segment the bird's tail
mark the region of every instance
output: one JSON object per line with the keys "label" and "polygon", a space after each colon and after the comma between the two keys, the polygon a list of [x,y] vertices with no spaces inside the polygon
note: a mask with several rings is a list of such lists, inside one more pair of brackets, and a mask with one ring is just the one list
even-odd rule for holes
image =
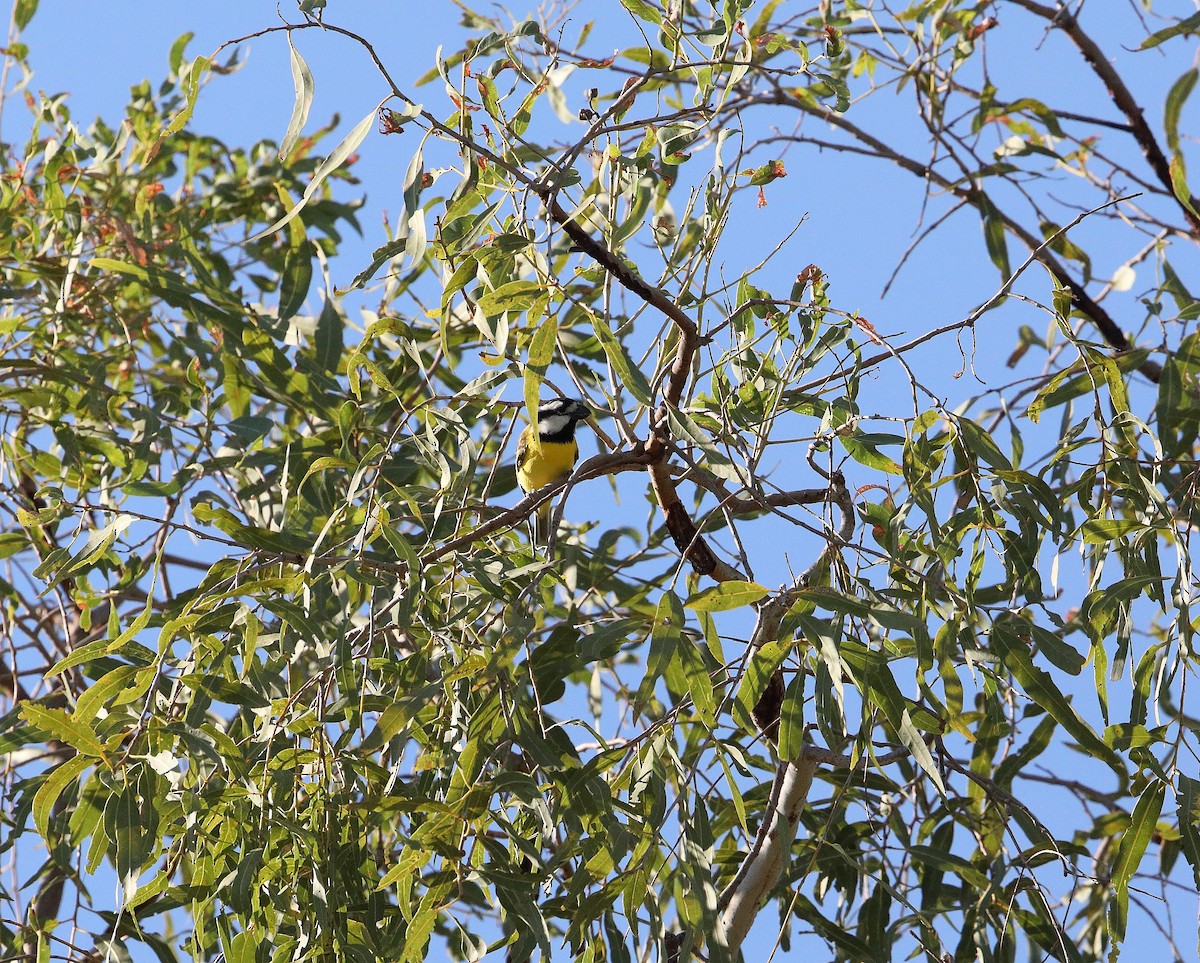
{"label": "bird's tail", "polygon": [[531,545],[536,548],[542,548],[549,547],[552,521],[552,513],[553,501],[549,500],[539,507],[529,518]]}

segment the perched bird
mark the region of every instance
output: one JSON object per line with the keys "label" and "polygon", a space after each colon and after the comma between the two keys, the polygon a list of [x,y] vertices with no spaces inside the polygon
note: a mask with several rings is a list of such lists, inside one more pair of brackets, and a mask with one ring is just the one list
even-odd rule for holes
{"label": "perched bird", "polygon": [[[528,494],[568,476],[575,465],[578,455],[578,445],[575,437],[577,425],[594,414],[591,409],[579,401],[565,398],[555,398],[539,404],[537,415],[537,432],[532,424],[524,429],[518,440],[516,460],[516,472],[519,487]],[[551,505],[548,500],[539,509],[531,524],[535,543],[546,544],[549,540],[548,523]]]}

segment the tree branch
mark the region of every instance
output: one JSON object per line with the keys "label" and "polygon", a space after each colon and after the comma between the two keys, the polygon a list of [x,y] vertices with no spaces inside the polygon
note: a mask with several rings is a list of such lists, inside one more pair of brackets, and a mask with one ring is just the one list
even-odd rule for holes
{"label": "tree branch", "polygon": [[818,765],[817,760],[802,752],[798,758],[781,763],[773,781],[770,797],[760,830],[733,880],[721,894],[717,904],[721,914],[714,939],[728,947],[729,959],[737,959],[740,948],[764,901],[782,875]]}
{"label": "tree branch", "polygon": [[593,478],[641,468],[659,456],[652,446],[639,445],[627,451],[598,454],[580,463],[570,477],[546,486],[528,494],[514,506],[475,526],[462,535],[441,544],[420,556],[421,565],[428,565],[494,532],[511,528],[525,520],[539,507],[570,485]]}
{"label": "tree branch", "polygon": [[[1175,197],[1170,165],[1145,119],[1143,111],[1117,71],[1089,34],[1085,32],[1065,4],[1049,7],[1031,0],[1010,0],[1008,1],[1043,19],[1066,34],[1106,87],[1114,105],[1127,118],[1130,130],[1152,170],[1171,196]],[[1200,240],[1200,219],[1194,211],[1200,204],[1196,197],[1190,196],[1180,206],[1184,216],[1191,226],[1193,236]]]}
{"label": "tree branch", "polygon": [[[982,212],[986,205],[1001,220],[1006,230],[1020,240],[1031,251],[1038,252],[1037,259],[1052,275],[1058,283],[1070,291],[1073,305],[1089,318],[1109,346],[1120,352],[1128,351],[1132,347],[1121,328],[1047,248],[1044,241],[1031,234],[1025,227],[991,203],[985,191],[973,185],[965,186],[944,176],[927,164],[902,154],[827,108],[810,105],[780,88],[771,93],[745,99],[736,110],[756,104],[789,106],[816,117],[848,134],[869,148],[870,152],[935,185],[949,194],[967,202]],[[1161,366],[1147,359],[1138,370],[1156,384],[1161,376]]]}

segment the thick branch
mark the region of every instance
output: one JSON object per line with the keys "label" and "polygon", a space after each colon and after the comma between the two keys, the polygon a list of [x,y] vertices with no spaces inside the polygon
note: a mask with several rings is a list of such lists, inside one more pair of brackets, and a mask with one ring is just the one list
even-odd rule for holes
{"label": "thick branch", "polygon": [[733,881],[721,895],[718,906],[723,909],[714,939],[728,946],[730,959],[737,959],[740,948],[763,903],[778,881],[787,863],[803,810],[819,763],[803,753],[797,759],[781,763],[774,780],[762,828]]}
{"label": "thick branch", "polygon": [[[766,811],[758,832],[732,881],[725,887],[717,903],[722,915],[714,938],[728,945],[731,959],[736,958],[740,945],[768,894],[774,887],[786,866],[815,771],[820,764],[834,758],[830,753],[806,747],[797,758],[779,760]],[[842,516],[837,530],[809,569],[802,573],[791,588],[784,589],[760,603],[750,641],[750,652],[779,638],[782,622],[798,591],[807,585],[812,572],[826,560],[826,556],[846,542],[853,533],[854,520],[852,500],[841,473],[823,473],[831,483],[823,493],[825,501],[838,506]],[[782,670],[776,670],[764,695],[754,707],[754,721],[768,738],[777,731],[783,692]]]}
{"label": "thick branch", "polygon": [[744,579],[744,575],[718,557],[701,534],[679,497],[674,479],[665,460],[652,463],[649,467],[650,480],[657,500],[663,512],[667,530],[680,553],[698,574],[708,576],[719,582]]}

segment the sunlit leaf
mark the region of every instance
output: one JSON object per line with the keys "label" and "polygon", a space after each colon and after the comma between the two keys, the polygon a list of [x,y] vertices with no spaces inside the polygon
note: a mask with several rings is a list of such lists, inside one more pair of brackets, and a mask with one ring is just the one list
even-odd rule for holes
{"label": "sunlit leaf", "polygon": [[295,99],[289,123],[279,149],[280,158],[286,160],[295,148],[307,119],[311,108],[315,86],[314,79],[307,63],[296,48],[289,31],[288,38],[292,76],[295,93]]}

